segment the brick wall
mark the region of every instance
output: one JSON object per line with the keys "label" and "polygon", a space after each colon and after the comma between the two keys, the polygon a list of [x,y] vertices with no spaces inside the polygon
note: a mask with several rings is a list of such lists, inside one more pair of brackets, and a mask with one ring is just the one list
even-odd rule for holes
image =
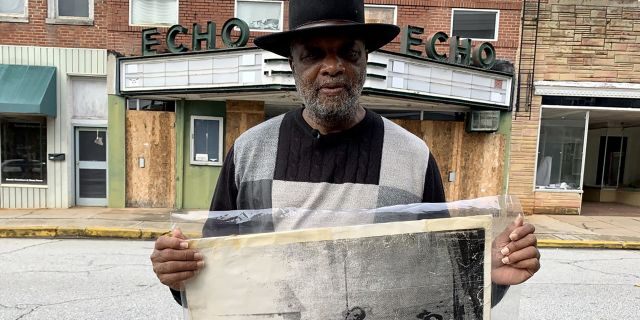
{"label": "brick wall", "polygon": [[[595,0],[543,0],[541,7],[535,80],[548,80],[640,83],[640,3],[636,0],[599,1]],[[574,193],[562,193],[534,192],[534,175],[538,137],[538,124],[540,115],[541,97],[534,96],[531,119],[519,118],[513,121],[509,193],[519,196],[526,213],[578,213],[582,195]]]}
{"label": "brick wall", "polygon": [[0,22],[0,44],[11,45],[26,45],[60,47],[74,47],[85,48],[108,49],[106,39],[106,27],[108,8],[108,0],[94,0],[94,24],[89,26],[81,25],[72,25],[50,24],[44,22],[48,16],[48,4],[47,0],[28,0],[28,23],[6,22]]}

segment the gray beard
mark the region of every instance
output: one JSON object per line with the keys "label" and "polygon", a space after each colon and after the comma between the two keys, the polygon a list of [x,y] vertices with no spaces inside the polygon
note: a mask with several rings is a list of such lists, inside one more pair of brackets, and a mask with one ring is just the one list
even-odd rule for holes
{"label": "gray beard", "polygon": [[310,115],[316,123],[329,127],[339,124],[347,123],[356,117],[359,105],[359,100],[367,73],[362,72],[354,83],[349,84],[345,93],[336,96],[320,98],[318,89],[321,87],[312,82],[305,82],[294,72],[294,76],[297,91]]}

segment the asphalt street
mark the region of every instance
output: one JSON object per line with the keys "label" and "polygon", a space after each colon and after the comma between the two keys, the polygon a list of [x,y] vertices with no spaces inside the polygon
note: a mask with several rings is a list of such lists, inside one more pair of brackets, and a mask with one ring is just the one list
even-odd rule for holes
{"label": "asphalt street", "polygon": [[[173,300],[167,289],[157,281],[152,271],[149,258],[154,243],[148,241],[92,240],[0,239],[0,319],[183,319],[182,310]],[[640,312],[640,251],[563,249],[543,249],[542,254],[542,270],[525,284],[511,288],[506,298],[493,311],[493,319],[636,319]]]}

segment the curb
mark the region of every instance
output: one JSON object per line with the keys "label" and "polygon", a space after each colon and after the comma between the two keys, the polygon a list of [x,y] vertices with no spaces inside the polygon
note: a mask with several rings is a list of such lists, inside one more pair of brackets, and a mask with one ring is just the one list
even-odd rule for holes
{"label": "curb", "polygon": [[[0,228],[0,238],[104,238],[121,239],[144,240],[154,240],[163,235],[169,234],[171,230],[167,229],[114,228],[94,226],[96,227],[79,227],[67,226],[63,227],[47,226],[29,226],[9,227],[5,226]],[[538,239],[538,248],[587,248],[610,249],[640,250],[640,241],[617,241],[595,240],[572,240]],[[201,234],[189,232],[185,232],[185,236],[192,239],[201,237]]]}
{"label": "curb", "polygon": [[640,250],[640,242],[632,241],[616,241],[594,240],[559,240],[545,239],[541,239],[537,242],[539,248],[588,248],[613,249]]}
{"label": "curb", "polygon": [[[170,229],[147,229],[125,228],[93,227],[75,227],[71,226],[59,227],[23,226],[19,227],[0,227],[0,238],[104,238],[125,239],[148,240],[154,240],[161,236],[169,233]],[[199,236],[190,233],[186,236]]]}

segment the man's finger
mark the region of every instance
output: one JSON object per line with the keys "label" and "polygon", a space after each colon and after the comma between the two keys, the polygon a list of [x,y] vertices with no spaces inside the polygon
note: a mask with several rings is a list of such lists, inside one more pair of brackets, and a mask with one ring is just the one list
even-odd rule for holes
{"label": "man's finger", "polygon": [[193,261],[202,260],[202,255],[195,250],[191,249],[183,249],[179,250],[169,249],[165,249],[161,251],[160,250],[158,256],[158,260],[162,262],[169,261]]}
{"label": "man's finger", "polygon": [[537,246],[537,237],[533,234],[528,234],[523,238],[517,241],[510,242],[510,243],[503,248],[501,250],[501,254],[505,256],[529,246]]}
{"label": "man's finger", "polygon": [[524,260],[518,262],[514,264],[512,264],[513,267],[521,269],[526,269],[532,271],[533,273],[537,272],[540,268],[540,260],[536,258],[532,258]]}
{"label": "man's finger", "polygon": [[188,242],[179,238],[175,237],[165,236],[161,236],[156,240],[155,245],[155,249],[157,250],[170,249],[175,249],[177,250],[184,249],[188,248]]}
{"label": "man's finger", "polygon": [[154,272],[159,275],[166,274],[179,273],[187,271],[195,271],[200,269],[204,267],[204,261],[197,261],[170,261],[154,265]]}
{"label": "man's finger", "polygon": [[185,240],[188,238],[184,235],[179,227],[175,227],[174,229],[173,227],[172,233],[173,237],[174,237]]}
{"label": "man's finger", "polygon": [[531,224],[528,223],[514,229],[510,234],[508,238],[512,241],[516,241],[521,239],[525,237],[530,234],[533,234],[535,231],[535,227]]}
{"label": "man's finger", "polygon": [[165,274],[159,277],[160,281],[164,284],[173,288],[177,290],[181,290],[181,283],[195,276],[196,272],[194,271],[184,271],[184,272]]}
{"label": "man's finger", "polygon": [[519,227],[523,225],[524,220],[523,216],[519,214],[514,221],[507,226],[503,231],[503,232],[496,237],[496,241],[497,241],[502,243],[512,241],[509,237],[513,232],[515,230]]}
{"label": "man's finger", "polygon": [[537,248],[533,246],[530,246],[523,249],[514,252],[507,256],[502,259],[502,263],[507,264],[515,264],[521,261],[533,258],[540,259],[540,254]]}

